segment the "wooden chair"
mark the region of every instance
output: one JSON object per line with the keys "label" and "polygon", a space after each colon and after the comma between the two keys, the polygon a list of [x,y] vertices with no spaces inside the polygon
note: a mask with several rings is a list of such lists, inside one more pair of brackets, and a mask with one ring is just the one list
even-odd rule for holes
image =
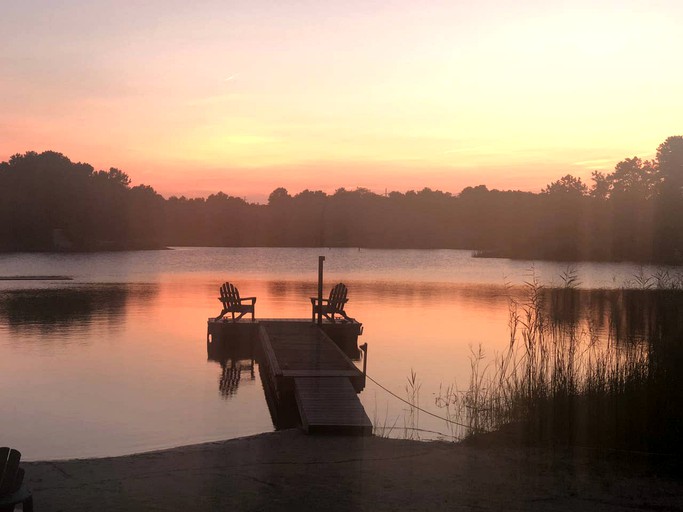
{"label": "wooden chair", "polygon": [[344,310],[344,306],[348,302],[347,293],[347,288],[343,283],[339,283],[332,288],[328,299],[322,299],[322,303],[318,304],[318,297],[311,297],[312,309],[312,320],[315,322],[316,313],[319,313],[333,323],[335,323],[335,315],[339,315],[343,317],[343,321],[355,322],[355,320],[349,317]]}
{"label": "wooden chair", "polygon": [[[250,297],[240,298],[239,291],[233,284],[226,282],[220,288],[220,297],[217,299],[221,301],[224,309],[216,319],[217,320],[221,319],[226,313],[231,313],[232,317],[232,321],[238,320],[247,313],[251,313],[253,322],[255,315],[255,307],[256,297]],[[251,304],[246,304],[247,300],[251,302]],[[236,317],[235,317],[236,313],[240,314]]]}
{"label": "wooden chair", "polygon": [[26,512],[33,512],[33,501],[31,492],[22,486],[24,475],[24,470],[18,466],[21,456],[19,451],[3,446],[0,450],[0,512],[12,512],[17,504],[22,504],[22,510]]}

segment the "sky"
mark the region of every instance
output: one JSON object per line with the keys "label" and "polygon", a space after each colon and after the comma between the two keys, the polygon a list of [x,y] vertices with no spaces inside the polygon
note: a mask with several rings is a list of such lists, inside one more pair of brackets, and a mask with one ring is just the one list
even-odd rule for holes
{"label": "sky", "polygon": [[619,160],[636,155],[652,159],[658,145],[669,136],[683,134],[683,67],[680,63],[683,40],[683,1],[656,1],[418,0],[194,0],[88,0],[0,0],[0,162],[19,152],[54,150],[99,169],[120,168],[137,184],[148,184],[164,195],[204,196],[219,191],[261,202],[278,186],[291,191],[364,187],[377,192],[430,188],[456,193],[466,186],[484,184],[491,188],[539,191],[548,183],[568,173],[590,181],[591,170],[611,171]]}

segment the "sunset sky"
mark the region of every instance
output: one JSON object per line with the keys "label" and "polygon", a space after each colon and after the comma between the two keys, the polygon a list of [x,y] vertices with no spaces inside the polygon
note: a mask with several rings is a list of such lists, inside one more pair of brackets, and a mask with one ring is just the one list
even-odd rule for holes
{"label": "sunset sky", "polygon": [[304,189],[369,188],[375,191],[435,188],[456,193],[466,186],[483,183],[492,188],[538,190],[567,172],[588,180],[593,169],[611,170],[616,162],[630,156],[650,157],[667,136],[683,134],[683,1],[575,0],[571,2],[507,0],[457,1],[374,0],[318,1],[235,0],[160,1],[3,0],[0,21],[0,161],[26,151],[54,150],[100,169],[117,167],[128,173],[135,184],[146,183],[163,194],[205,195],[219,191],[261,201],[278,185],[294,193]]}

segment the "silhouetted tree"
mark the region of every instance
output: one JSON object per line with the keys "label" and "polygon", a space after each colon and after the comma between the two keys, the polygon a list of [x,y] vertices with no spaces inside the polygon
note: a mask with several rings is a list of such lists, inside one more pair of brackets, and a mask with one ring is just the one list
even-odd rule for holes
{"label": "silhouetted tree", "polygon": [[38,250],[71,249],[86,250],[130,247],[133,236],[137,245],[145,247],[153,245],[152,240],[158,239],[163,232],[163,220],[160,216],[164,200],[149,187],[130,189],[130,178],[123,172],[115,168],[97,172],[88,164],[72,162],[62,154],[51,151],[41,153],[29,152],[12,156],[9,161],[0,165],[0,248],[7,250]]}
{"label": "silhouetted tree", "polygon": [[611,196],[622,195],[627,195],[634,199],[641,198],[645,199],[650,198],[655,192],[658,179],[655,163],[651,161],[643,161],[637,157],[625,159],[617,164],[613,173],[607,176],[609,184],[609,192]]}
{"label": "silhouetted tree", "polygon": [[596,170],[592,172],[592,176],[593,184],[590,190],[589,194],[594,198],[602,200],[607,199],[610,191],[610,182],[606,175],[602,172]]}
{"label": "silhouetted tree", "polygon": [[268,199],[268,204],[271,206],[282,204],[291,199],[291,197],[286,188],[280,187],[271,192]]}
{"label": "silhouetted tree", "polygon": [[120,170],[112,167],[107,171],[99,171],[95,174],[98,177],[120,185],[125,188],[126,188],[130,185],[131,181],[128,175]]}
{"label": "silhouetted tree", "polygon": [[[683,137],[675,136],[660,144],[655,161],[627,158],[617,164],[612,172],[593,171],[591,190],[577,177],[566,175],[544,188],[542,193],[490,190],[484,184],[465,188],[457,195],[427,188],[417,191],[376,194],[365,188],[339,188],[332,194],[307,189],[292,196],[283,186],[272,191],[266,205],[253,204],[220,191],[205,198],[170,197],[167,201],[146,184],[132,187],[130,177],[122,170],[95,171],[89,164],[73,162],[57,152],[29,152],[0,163],[0,250],[51,250],[55,248],[89,250],[153,247],[163,245],[234,246],[351,246],[399,248],[444,248],[481,249],[502,256],[521,258],[627,260],[683,262]],[[54,240],[68,241],[57,248]]]}
{"label": "silhouetted tree", "polygon": [[671,194],[680,196],[683,189],[683,136],[673,136],[666,139],[657,149],[656,159],[660,180],[664,190],[670,191]]}
{"label": "silhouetted tree", "polygon": [[668,262],[679,264],[683,262],[683,136],[673,136],[666,139],[657,149],[656,159],[659,181],[659,191],[656,209],[656,250],[660,258]]}
{"label": "silhouetted tree", "polygon": [[558,180],[547,185],[542,192],[546,194],[557,194],[576,195],[580,196],[588,194],[588,189],[581,179],[568,174]]}

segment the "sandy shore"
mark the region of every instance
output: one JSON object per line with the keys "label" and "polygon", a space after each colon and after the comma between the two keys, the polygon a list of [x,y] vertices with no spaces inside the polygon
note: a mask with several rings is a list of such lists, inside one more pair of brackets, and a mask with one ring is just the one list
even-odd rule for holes
{"label": "sandy shore", "polygon": [[36,511],[227,510],[321,510],[325,511],[430,510],[543,510],[558,511],[581,510],[683,510],[683,485],[674,460],[668,459],[654,461],[649,457],[582,450],[573,451],[502,447],[481,443],[463,445],[435,442],[430,443],[376,438],[320,437],[306,436],[295,429],[246,438],[113,458],[26,463],[28,485],[34,492]]}

